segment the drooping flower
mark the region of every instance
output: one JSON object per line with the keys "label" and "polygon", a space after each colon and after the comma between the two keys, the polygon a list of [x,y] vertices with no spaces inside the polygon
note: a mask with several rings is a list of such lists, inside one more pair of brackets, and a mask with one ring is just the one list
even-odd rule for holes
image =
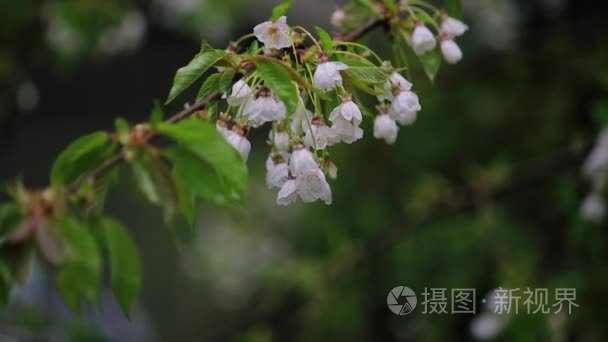
{"label": "drooping flower", "polygon": [[388,81],[384,83],[382,87],[376,86],[374,87],[376,92],[378,92],[377,98],[380,103],[386,100],[393,102],[394,94],[403,91],[409,91],[412,87],[412,83],[408,81],[402,76],[398,73],[394,72],[391,76]]}
{"label": "drooping flower", "polygon": [[254,27],[254,34],[258,40],[264,44],[266,48],[281,49],[289,47],[293,44],[290,37],[290,29],[287,24],[285,16],[282,16],[275,21],[267,21]]}
{"label": "drooping flower", "polygon": [[332,126],[331,127],[334,133],[333,143],[344,142],[349,144],[355,142],[363,137],[363,131],[358,125],[354,123],[354,120],[348,121],[341,117],[337,117]]}
{"label": "drooping flower", "polygon": [[336,134],[332,128],[328,127],[325,121],[322,117],[314,116],[310,125],[310,127],[305,126],[304,131],[306,132],[304,138],[304,143],[307,147],[311,147],[316,150],[320,150],[324,149],[328,146],[332,146],[336,142]]}
{"label": "drooping flower", "polygon": [[313,154],[306,148],[303,145],[299,144],[294,146],[294,150],[291,156],[289,165],[292,173],[296,177],[308,171],[313,170],[319,169],[318,165],[314,158]]}
{"label": "drooping flower", "polygon": [[414,123],[416,119],[417,112],[421,109],[418,96],[414,92],[410,91],[403,91],[396,96],[393,101],[390,108],[389,114],[390,118],[397,121],[403,125],[410,125]]}
{"label": "drooping flower", "polygon": [[316,170],[309,170],[296,177],[296,187],[300,197],[304,203],[310,203],[319,199],[323,201],[327,204],[331,204],[332,198],[331,188],[327,182],[325,176],[321,170],[317,168]]}
{"label": "drooping flower", "polygon": [[275,187],[281,188],[288,179],[289,173],[289,167],[286,160],[280,155],[274,156],[269,156],[270,164],[267,160],[267,167],[266,182],[269,189]]}
{"label": "drooping flower", "polygon": [[221,119],[218,119],[216,123],[216,128],[219,133],[226,138],[227,138],[228,135],[230,131],[227,126],[227,122]]}
{"label": "drooping flower", "polygon": [[241,79],[235,83],[232,87],[232,92],[227,98],[227,102],[231,105],[236,106],[241,105],[250,97],[251,93],[251,89],[249,85],[245,81]]}
{"label": "drooping flower", "polygon": [[284,104],[273,97],[268,90],[261,90],[258,98],[250,105],[246,105],[242,113],[247,117],[249,126],[258,127],[266,122],[273,121],[280,121],[285,118],[286,112]]}
{"label": "drooping flower", "polygon": [[346,121],[354,123],[355,125],[359,125],[362,120],[362,115],[360,110],[358,106],[348,97],[345,102],[335,108],[331,113],[329,117],[330,121],[335,122],[340,118]]}
{"label": "drooping flower", "polygon": [[269,131],[269,138],[273,145],[276,149],[283,152],[287,152],[288,151],[290,146],[290,142],[288,133],[282,130],[274,130],[274,129]]}
{"label": "drooping flower", "polygon": [[444,59],[450,64],[454,64],[458,62],[462,59],[463,55],[461,50],[454,40],[445,38],[447,39],[442,39],[441,44],[441,49]]}
{"label": "drooping flower", "polygon": [[423,55],[426,52],[432,50],[436,47],[436,41],[434,36],[432,32],[425,26],[421,23],[417,23],[414,30],[412,35],[411,40],[412,47],[417,56]]}
{"label": "drooping flower", "polygon": [[305,132],[311,125],[313,114],[310,110],[306,109],[301,103],[291,117],[291,121],[290,128],[292,132],[297,133]]}
{"label": "drooping flower", "polygon": [[338,169],[329,156],[326,156],[323,161],[323,169],[326,174],[332,179],[336,179],[337,177]]}
{"label": "drooping flower", "polygon": [[393,144],[396,140],[398,131],[398,127],[396,123],[390,118],[388,114],[384,114],[380,113],[376,118],[374,122],[374,137],[378,139],[383,139],[389,144]]}
{"label": "drooping flower", "polygon": [[468,26],[461,21],[452,17],[444,16],[443,21],[441,25],[441,33],[447,35],[452,38],[463,35],[468,29]]}
{"label": "drooping flower", "polygon": [[588,195],[587,195],[582,204],[580,209],[581,215],[583,218],[591,222],[599,223],[599,222],[603,221],[606,215],[606,206],[603,198],[597,193],[594,192]]}
{"label": "drooping flower", "polygon": [[326,56],[321,58],[321,62],[318,66],[314,74],[313,81],[313,85],[317,88],[327,91],[334,89],[337,86],[342,86],[342,77],[340,74],[340,70],[345,70],[349,68],[346,64],[339,62],[330,62]]}
{"label": "drooping flower", "polygon": [[604,128],[598,135],[595,145],[591,152],[587,157],[584,163],[583,168],[583,175],[592,180],[600,175],[603,180],[605,174],[608,173],[608,128]]}
{"label": "drooping flower", "polygon": [[346,11],[342,8],[337,8],[332,14],[330,18],[330,23],[335,27],[341,27],[344,22],[346,18]]}
{"label": "drooping flower", "polygon": [[251,144],[245,136],[245,129],[235,125],[232,130],[227,133],[226,139],[230,145],[234,147],[239,153],[242,157],[244,161],[247,161],[249,153],[251,149]]}
{"label": "drooping flower", "polygon": [[279,205],[288,205],[294,203],[297,198],[297,187],[295,178],[291,178],[286,181],[282,186],[277,196],[276,203]]}

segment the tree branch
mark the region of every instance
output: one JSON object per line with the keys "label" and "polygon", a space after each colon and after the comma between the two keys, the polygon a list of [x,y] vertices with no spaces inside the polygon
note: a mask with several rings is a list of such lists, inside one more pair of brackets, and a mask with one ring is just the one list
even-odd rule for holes
{"label": "tree branch", "polygon": [[[97,179],[103,176],[112,169],[126,160],[124,151],[114,157],[104,162],[97,167],[90,171],[86,177],[81,177],[67,187],[67,192],[71,194],[76,193],[86,181],[94,182]],[[203,109],[207,104],[220,98],[222,94],[220,92],[216,92],[203,99],[168,118],[164,123],[173,124],[190,116],[196,112]],[[340,40],[345,41],[355,41],[361,38],[377,27],[383,26],[387,24],[388,17],[384,16],[383,17],[370,19],[359,28],[343,36]],[[156,134],[152,132],[146,136],[146,141],[155,136]]]}

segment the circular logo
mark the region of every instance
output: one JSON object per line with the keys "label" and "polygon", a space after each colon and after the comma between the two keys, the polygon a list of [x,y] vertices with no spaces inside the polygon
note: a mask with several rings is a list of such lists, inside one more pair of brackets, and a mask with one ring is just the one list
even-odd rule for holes
{"label": "circular logo", "polygon": [[414,292],[409,287],[403,286],[399,286],[394,288],[388,293],[387,300],[387,304],[390,310],[394,313],[398,315],[406,315],[410,313],[415,309],[417,302],[417,298]]}

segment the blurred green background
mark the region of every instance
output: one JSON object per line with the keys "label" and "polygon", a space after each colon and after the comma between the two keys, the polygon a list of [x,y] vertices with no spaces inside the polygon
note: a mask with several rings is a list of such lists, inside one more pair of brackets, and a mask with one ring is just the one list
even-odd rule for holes
{"label": "blurred green background", "polygon": [[[38,264],[27,286],[14,290],[12,303],[0,321],[0,341],[78,340],[145,341],[265,341],[366,340],[400,341],[429,340],[606,341],[608,332],[602,312],[608,305],[608,255],[606,225],[587,223],[580,218],[579,207],[590,186],[581,178],[580,167],[608,113],[608,5],[588,0],[462,0],[470,30],[458,41],[466,57],[456,66],[443,65],[435,85],[429,83],[419,65],[412,61],[412,79],[423,108],[415,126],[401,129],[395,146],[373,139],[371,121],[364,122],[364,140],[332,149],[339,177],[331,183],[335,203],[278,207],[264,183],[265,131],[254,132],[248,205],[243,210],[201,206],[196,231],[163,226],[160,211],[145,204],[127,181],[114,188],[106,212],[124,221],[136,238],[144,264],[143,288],[131,323],[122,316],[108,290],[104,292],[100,305],[75,318],[63,305],[54,287],[51,271]],[[8,182],[20,175],[28,186],[46,186],[51,162],[72,139],[97,129],[110,129],[117,115],[133,121],[146,120],[154,99],[165,98],[175,70],[196,54],[202,37],[219,49],[267,18],[276,1],[212,0],[5,0],[0,3],[0,181]],[[495,315],[480,300],[495,288],[549,288],[576,288],[578,307],[570,314],[541,314]],[[476,289],[478,314],[422,314],[421,305],[424,288],[473,288]],[[290,24],[329,26],[330,13],[343,1],[297,0],[288,14]],[[386,305],[388,291],[403,284],[418,293],[418,306],[410,315],[395,316]],[[379,31],[368,40],[384,57],[390,58],[390,45]]]}

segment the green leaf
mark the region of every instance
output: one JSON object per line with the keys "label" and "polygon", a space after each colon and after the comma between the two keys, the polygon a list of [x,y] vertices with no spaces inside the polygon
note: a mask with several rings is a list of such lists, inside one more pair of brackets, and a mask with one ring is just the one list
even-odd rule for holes
{"label": "green leaf", "polygon": [[17,204],[11,202],[0,205],[0,243],[2,243],[19,225],[23,221],[23,216],[19,207]]}
{"label": "green leaf", "polygon": [[459,19],[462,18],[462,5],[460,0],[446,0],[445,7],[446,13],[451,17]]}
{"label": "green leaf", "polygon": [[153,129],[155,127],[164,120],[164,112],[159,102],[160,101],[154,101],[154,106],[150,116],[150,124]]}
{"label": "green leaf", "polygon": [[429,51],[419,57],[424,70],[429,80],[433,83],[438,72],[440,67],[441,61],[441,55],[437,49]]}
{"label": "green leaf", "polygon": [[220,60],[226,53],[224,50],[212,50],[197,54],[187,65],[177,70],[172,87],[169,94],[166,104],[171,102],[174,99],[193,83],[206,71]]}
{"label": "green leaf", "polygon": [[236,73],[237,72],[233,69],[227,68],[221,75],[219,82],[219,91],[223,92],[231,86]]}
{"label": "green leaf", "polygon": [[48,226],[47,229],[57,228],[61,236],[68,246],[68,255],[67,259],[57,275],[57,284],[66,304],[74,311],[79,313],[82,305],[83,296],[91,302],[96,302],[98,292],[101,278],[101,259],[98,247],[94,238],[89,231],[91,227],[82,223],[71,217],[66,217],[62,222],[58,222],[56,226]]}
{"label": "green leaf", "polygon": [[177,209],[178,196],[176,186],[170,171],[166,164],[161,161],[157,156],[144,149],[130,162],[134,178],[139,189],[148,201],[163,208],[165,222],[170,222],[175,216]]}
{"label": "green leaf", "polygon": [[286,70],[286,66],[280,63],[272,62],[268,60],[260,60],[257,64],[257,71],[266,84],[272,91],[285,105],[288,115],[294,113],[297,108],[299,95],[297,87],[294,84],[291,79],[290,73]]}
{"label": "green leaf", "polygon": [[198,158],[203,160],[209,164],[224,181],[227,189],[231,190],[229,197],[232,201],[239,202],[243,201],[247,186],[247,168],[240,154],[230,145],[226,141],[217,131],[215,125],[209,122],[198,120],[193,118],[181,121],[174,125],[168,125],[164,124],[159,127],[159,132],[179,142],[186,149]]}
{"label": "green leaf", "polygon": [[395,0],[383,0],[384,3],[389,10],[394,11],[395,9]]}
{"label": "green leaf", "polygon": [[367,84],[383,84],[389,79],[393,72],[393,69],[384,67],[351,67],[348,69],[343,71],[343,73],[347,73],[355,78],[360,81]]}
{"label": "green leaf", "polygon": [[108,144],[108,135],[104,132],[96,132],[91,134],[84,136],[71,143],[57,158],[52,168],[51,175],[51,184],[54,186],[65,186],[75,181],[82,176],[88,171],[97,166],[112,154],[114,150],[114,146]]}
{"label": "green leaf", "polygon": [[292,0],[285,0],[280,4],[278,5],[273,8],[272,13],[271,20],[275,21],[286,13],[290,7],[292,3]]}
{"label": "green leaf", "polygon": [[219,205],[238,204],[242,204],[242,196],[237,199],[233,199],[231,195],[235,190],[230,187],[231,183],[226,181],[208,162],[199,158],[189,151],[182,147],[177,147],[166,151],[167,155],[174,165],[174,173],[175,177],[188,186],[188,191],[193,195],[206,201]]}
{"label": "green leaf", "polygon": [[110,281],[112,290],[121,308],[126,316],[130,317],[132,305],[140,289],[142,273],[140,259],[138,251],[125,228],[119,223],[110,219],[105,218],[100,221],[106,248],[108,252],[110,263]]}
{"label": "green leaf", "polygon": [[322,28],[318,26],[314,26],[315,29],[319,37],[322,46],[324,51],[327,52],[331,51],[333,46],[333,40],[330,34]]}
{"label": "green leaf", "polygon": [[368,83],[363,82],[351,74],[349,73],[343,73],[344,84],[348,91],[350,87],[353,87],[362,91],[368,94],[375,96],[379,94],[379,93],[374,90]]}
{"label": "green leaf", "polygon": [[217,91],[219,91],[219,86],[222,75],[221,73],[216,73],[209,76],[203,83],[196,98],[197,102],[207,97]]}

